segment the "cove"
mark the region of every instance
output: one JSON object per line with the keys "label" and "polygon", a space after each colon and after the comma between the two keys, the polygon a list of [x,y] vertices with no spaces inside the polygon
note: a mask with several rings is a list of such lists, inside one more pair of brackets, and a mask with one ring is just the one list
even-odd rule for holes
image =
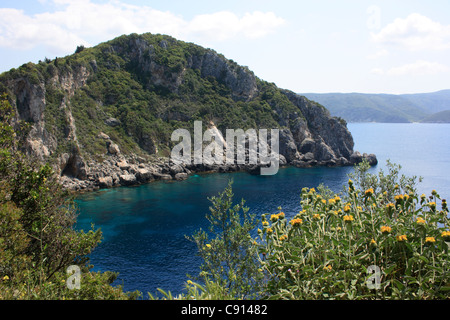
{"label": "cove", "polygon": [[191,235],[199,228],[207,229],[208,225],[205,215],[210,204],[209,198],[224,190],[231,178],[233,182],[233,191],[236,203],[244,198],[247,206],[258,216],[265,213],[275,213],[280,205],[288,218],[298,213],[300,206],[300,192],[303,187],[316,187],[321,183],[325,184],[333,190],[339,193],[343,182],[347,181],[347,174],[352,171],[351,167],[328,168],[322,167],[305,169],[290,167],[281,169],[275,176],[257,176],[243,172],[231,173],[201,174],[190,176],[187,180],[170,182],[160,181],[135,187],[123,187],[81,195],[77,201],[81,213],[77,225],[78,229],[88,229],[92,223],[101,228],[104,238],[99,247],[94,250],[91,259],[95,271],[112,271],[119,272],[118,284],[122,284],[127,291],[139,290],[145,294],[148,292],[155,293],[158,287],[176,293],[182,292],[183,282],[187,280],[186,274],[197,275],[199,271],[198,267],[201,262],[196,255],[196,246],[184,237]]}
{"label": "cove", "polygon": [[[325,168],[321,167],[303,169],[289,167],[281,168],[275,176],[256,176],[243,172],[231,173],[201,174],[190,176],[187,180],[170,182],[160,181],[135,187],[123,187],[84,194],[78,197],[77,202],[79,208],[78,229],[89,229],[92,222],[103,231],[104,239],[91,256],[91,262],[94,266],[94,270],[119,272],[117,283],[123,285],[126,291],[140,290],[147,298],[147,292],[156,293],[157,287],[176,294],[183,292],[183,282],[187,280],[186,274],[198,275],[200,262],[196,254],[196,247],[186,239],[184,235],[191,235],[199,228],[207,228],[208,224],[205,218],[210,203],[207,198],[216,195],[226,187],[229,180],[233,179],[233,190],[236,202],[243,198],[250,210],[259,215],[265,213],[275,213],[280,205],[288,218],[297,213],[300,207],[300,192],[303,187],[316,187],[322,183],[334,191],[339,192],[348,179],[347,174],[352,171],[352,167]],[[424,180],[419,186],[419,192],[428,194],[435,188],[446,199],[450,199],[450,153],[449,124],[413,124],[351,123],[347,125],[355,140],[355,150],[376,154],[379,164],[371,169],[372,173],[384,168],[387,159],[402,166],[402,173],[409,176],[414,175],[423,176]]]}

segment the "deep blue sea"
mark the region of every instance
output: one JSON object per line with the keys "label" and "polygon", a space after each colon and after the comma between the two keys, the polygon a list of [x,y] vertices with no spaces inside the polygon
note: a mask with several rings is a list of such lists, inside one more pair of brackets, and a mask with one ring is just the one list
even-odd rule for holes
{"label": "deep blue sea", "polygon": [[[156,293],[158,287],[176,294],[183,292],[183,283],[188,279],[185,274],[198,275],[200,262],[196,254],[196,246],[184,237],[190,235],[200,228],[206,229],[208,224],[205,218],[210,203],[208,197],[216,195],[226,187],[229,180],[233,179],[233,190],[236,202],[244,198],[247,206],[258,215],[265,213],[275,213],[280,205],[288,217],[294,215],[299,211],[300,192],[303,187],[316,187],[322,183],[339,193],[348,179],[347,174],[352,171],[352,167],[335,168],[282,168],[275,176],[258,176],[242,173],[193,175],[184,181],[168,182],[159,181],[136,187],[123,187],[95,192],[79,196],[77,200],[80,212],[77,228],[87,230],[93,224],[102,230],[104,239],[91,255],[91,262],[94,266],[94,271],[114,271],[120,273],[116,284],[122,285],[126,291],[140,290],[147,298],[147,293]],[[405,124],[349,123],[348,127],[355,141],[355,150],[376,154],[380,164],[371,169],[372,173],[385,168],[387,159],[402,166],[402,173],[409,176],[415,175],[424,177],[418,192],[429,194],[435,188],[443,198],[450,199],[450,124]]]}

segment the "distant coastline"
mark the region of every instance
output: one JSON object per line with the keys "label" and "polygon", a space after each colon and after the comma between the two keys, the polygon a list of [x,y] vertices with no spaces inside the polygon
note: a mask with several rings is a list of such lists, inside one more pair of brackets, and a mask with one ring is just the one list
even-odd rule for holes
{"label": "distant coastline", "polygon": [[413,94],[401,94],[397,95],[391,94],[340,93],[301,93],[306,97],[321,104],[329,110],[332,116],[340,117],[349,122],[406,123],[420,122],[431,123],[450,123],[450,90],[442,90],[437,92]]}

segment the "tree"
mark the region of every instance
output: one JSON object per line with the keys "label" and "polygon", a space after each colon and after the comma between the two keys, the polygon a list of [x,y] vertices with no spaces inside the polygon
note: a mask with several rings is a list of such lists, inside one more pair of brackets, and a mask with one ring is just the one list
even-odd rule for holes
{"label": "tree", "polygon": [[79,45],[81,46],[77,46],[75,53],[76,54],[81,52],[85,49],[84,45]]}
{"label": "tree", "polygon": [[[58,298],[62,296],[92,298],[89,293],[99,294],[99,290],[92,290],[92,286],[85,286],[83,292],[70,291],[61,282],[66,278],[65,269],[71,265],[79,265],[83,272],[95,279],[90,282],[101,288],[114,279],[109,274],[99,275],[89,273],[88,255],[101,241],[101,231],[92,229],[87,232],[74,230],[77,214],[73,199],[63,190],[49,164],[42,165],[24,155],[20,150],[20,142],[27,126],[13,118],[15,114],[5,95],[0,98],[0,259],[0,296],[4,298]],[[109,287],[102,291],[110,290],[116,293],[111,296],[121,297],[120,289]],[[50,286],[56,279],[60,283],[58,287]]]}
{"label": "tree", "polygon": [[255,298],[257,294],[257,288],[262,275],[259,268],[256,245],[251,235],[257,224],[254,214],[249,214],[249,208],[244,206],[244,200],[233,206],[232,180],[230,181],[226,189],[220,194],[209,199],[212,204],[206,217],[210,223],[209,232],[199,229],[190,239],[197,244],[199,256],[205,261],[201,266],[200,278],[210,287],[220,288],[224,291],[220,295],[237,298]]}

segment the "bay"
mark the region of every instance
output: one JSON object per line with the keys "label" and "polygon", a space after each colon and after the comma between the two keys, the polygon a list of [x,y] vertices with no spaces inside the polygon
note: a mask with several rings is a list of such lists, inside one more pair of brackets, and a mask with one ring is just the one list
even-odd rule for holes
{"label": "bay", "polygon": [[[91,255],[91,262],[94,266],[94,271],[112,271],[120,273],[116,283],[122,285],[126,291],[140,290],[146,297],[147,292],[156,293],[157,287],[176,294],[183,293],[183,284],[187,279],[186,274],[198,275],[200,262],[196,254],[196,246],[184,237],[190,235],[200,228],[206,229],[208,225],[205,215],[210,204],[208,198],[221,192],[232,178],[235,200],[245,199],[247,207],[259,216],[264,213],[275,213],[280,205],[288,217],[296,214],[300,207],[300,192],[303,187],[316,187],[322,183],[337,193],[348,180],[352,167],[300,169],[289,167],[281,169],[275,176],[257,176],[244,173],[196,174],[183,181],[169,182],[160,181],[136,187],[124,187],[95,192],[79,196],[77,202],[79,209],[77,229],[88,229],[92,223],[103,232],[104,239]],[[371,169],[372,173],[386,168],[386,160],[402,165],[402,173],[409,176],[415,175],[424,177],[418,192],[429,194],[434,188],[445,198],[450,196],[450,155],[449,124],[406,124],[350,123],[348,127],[354,138],[356,151],[377,154],[379,164]]]}

